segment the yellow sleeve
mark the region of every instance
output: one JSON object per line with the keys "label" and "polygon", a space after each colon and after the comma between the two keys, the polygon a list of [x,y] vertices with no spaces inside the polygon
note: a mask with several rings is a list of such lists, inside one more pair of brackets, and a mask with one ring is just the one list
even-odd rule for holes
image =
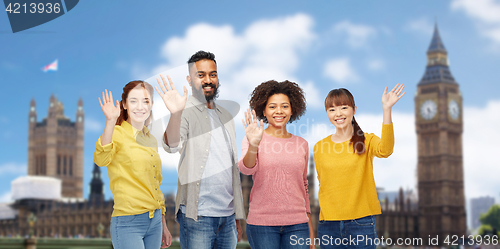
{"label": "yellow sleeve", "polygon": [[115,126],[111,143],[108,144],[103,146],[101,144],[101,138],[100,136],[95,145],[95,147],[94,156],[93,154],[95,164],[99,166],[108,166],[111,162],[116,152],[116,141],[121,139],[121,135],[118,131]]}
{"label": "yellow sleeve", "polygon": [[393,126],[392,122],[391,124],[383,124],[382,129],[382,133],[381,138],[376,137],[374,134],[371,143],[371,152],[372,152],[374,156],[381,158],[386,158],[390,156],[392,154],[394,146],[394,134]]}

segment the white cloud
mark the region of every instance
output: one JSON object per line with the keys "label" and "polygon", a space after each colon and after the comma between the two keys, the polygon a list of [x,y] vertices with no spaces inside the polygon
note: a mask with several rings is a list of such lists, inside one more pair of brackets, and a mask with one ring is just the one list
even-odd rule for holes
{"label": "white cloud", "polygon": [[6,192],[4,192],[4,193],[0,195],[0,203],[4,203],[11,202],[12,200],[12,196],[10,191]]}
{"label": "white cloud", "polygon": [[464,129],[463,138],[464,170],[465,183],[467,198],[489,195],[494,197],[497,196],[500,188],[500,181],[498,180],[500,175],[500,165],[495,156],[498,152],[498,142],[500,139],[500,133],[497,126],[500,122],[500,100],[492,100],[484,107],[464,107]]}
{"label": "white cloud", "polygon": [[26,164],[22,163],[19,163],[10,162],[0,165],[0,175],[7,174],[26,174],[27,172],[27,168]]}
{"label": "white cloud", "polygon": [[483,36],[487,37],[493,41],[496,46],[500,48],[500,1],[496,0],[453,0],[451,4],[451,9],[464,11],[468,16],[475,20],[478,27],[479,31]]}
{"label": "white cloud", "polygon": [[91,117],[85,117],[84,125],[86,132],[93,132],[91,133],[98,132],[102,132],[104,128],[103,123]]}
{"label": "white cloud", "polygon": [[342,58],[338,58],[332,59],[326,62],[323,73],[326,77],[331,79],[336,82],[342,84],[356,82],[359,80],[359,77],[355,71],[352,67],[349,58],[344,57]]}
{"label": "white cloud", "polygon": [[159,149],[158,147],[158,152],[159,152],[162,164],[163,169],[177,169],[178,167],[178,163],[180,158],[180,154],[178,153],[171,154],[166,152],[161,146]]}
{"label": "white cloud", "polygon": [[[273,79],[278,81],[287,80],[298,82],[294,74],[300,63],[300,55],[309,49],[316,36],[312,29],[315,21],[309,16],[301,13],[289,16],[255,21],[238,33],[231,25],[218,26],[206,23],[201,23],[190,26],[183,36],[169,38],[161,48],[161,55],[166,61],[162,64],[158,65],[147,74],[141,65],[135,65],[132,71],[135,77],[146,78],[155,75],[148,80],[151,84],[157,85],[155,77],[158,73],[169,73],[180,92],[184,84],[191,90],[185,79],[188,72],[186,62],[191,55],[199,50],[209,51],[215,53],[218,66],[219,78],[221,85],[219,99],[228,99],[237,100],[241,107],[247,107],[249,95],[257,85],[265,81]],[[312,95],[318,94],[314,82],[308,82],[304,85],[307,94]],[[313,100],[310,105],[318,105]],[[155,93],[155,100],[159,96]]]}
{"label": "white cloud", "polygon": [[466,11],[467,14],[484,22],[492,24],[496,24],[500,22],[500,3],[495,0],[453,0],[450,7],[454,10],[460,9]]}
{"label": "white cloud", "polygon": [[347,20],[338,23],[334,25],[334,31],[340,34],[347,34],[347,44],[353,48],[358,48],[363,47],[367,45],[370,38],[375,36],[377,33],[376,29],[367,25],[359,24],[354,24]]}
{"label": "white cloud", "polygon": [[405,27],[406,30],[415,31],[427,36],[429,36],[432,34],[433,30],[433,24],[425,17],[420,17],[422,18],[412,20],[407,23]]}
{"label": "white cloud", "polygon": [[[401,187],[405,188],[416,188],[416,171],[417,159],[416,138],[414,118],[414,114],[410,113],[404,113],[393,111],[392,119],[394,124],[395,142],[394,153],[388,158],[374,159],[374,174],[377,187],[382,187],[387,190],[397,190]],[[361,113],[357,115],[356,120],[364,132],[373,133],[378,136],[381,137],[382,124],[383,118],[381,114],[375,115]]]}
{"label": "white cloud", "polygon": [[314,108],[323,106],[322,99],[322,97],[321,97],[318,89],[313,82],[310,81],[304,84],[301,84],[301,87],[304,91],[307,102],[307,107],[309,108],[314,107]]}

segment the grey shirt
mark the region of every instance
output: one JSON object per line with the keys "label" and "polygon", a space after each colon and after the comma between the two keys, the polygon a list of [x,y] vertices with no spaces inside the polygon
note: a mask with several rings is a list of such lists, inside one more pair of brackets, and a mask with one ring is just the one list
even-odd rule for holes
{"label": "grey shirt", "polygon": [[[183,111],[181,118],[180,137],[180,142],[178,146],[174,148],[168,146],[163,140],[163,148],[169,153],[181,152],[181,156],[179,161],[178,172],[179,177],[178,182],[175,213],[179,211],[180,206],[184,205],[186,209],[186,217],[197,220],[198,214],[198,204],[200,193],[200,186],[209,154],[211,142],[212,128],[206,104],[201,102],[194,97],[190,96]],[[229,136],[233,156],[230,156],[232,167],[232,176],[233,202],[236,219],[245,219],[245,215],[243,203],[239,170],[237,166],[236,135],[234,121],[232,115],[226,110],[217,104],[215,109]]]}

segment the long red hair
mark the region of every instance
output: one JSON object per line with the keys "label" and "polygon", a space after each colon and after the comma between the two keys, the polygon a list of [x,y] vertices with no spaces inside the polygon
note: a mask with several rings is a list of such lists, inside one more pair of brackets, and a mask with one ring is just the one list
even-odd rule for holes
{"label": "long red hair", "polygon": [[[140,80],[135,80],[126,84],[123,88],[122,96],[122,100],[120,102],[120,115],[116,121],[116,125],[121,125],[122,122],[127,120],[129,118],[127,112],[124,108],[124,104],[125,104],[129,94],[131,90],[132,90],[138,86],[142,86],[141,87],[149,92],[152,104],[154,91],[152,86],[148,83],[144,81]],[[152,109],[151,112],[148,118],[145,122],[145,126],[148,126],[150,124],[152,117]]]}

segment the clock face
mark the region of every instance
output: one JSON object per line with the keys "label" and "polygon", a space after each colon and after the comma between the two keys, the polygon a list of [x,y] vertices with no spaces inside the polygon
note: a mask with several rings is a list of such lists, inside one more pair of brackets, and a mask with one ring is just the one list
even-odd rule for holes
{"label": "clock face", "polygon": [[448,105],[448,110],[449,114],[453,120],[457,120],[459,116],[460,112],[459,106],[457,102],[455,100],[451,100]]}
{"label": "clock face", "polygon": [[430,120],[436,115],[437,111],[437,107],[436,103],[432,100],[427,100],[421,105],[420,109],[420,113],[422,117],[426,120]]}

